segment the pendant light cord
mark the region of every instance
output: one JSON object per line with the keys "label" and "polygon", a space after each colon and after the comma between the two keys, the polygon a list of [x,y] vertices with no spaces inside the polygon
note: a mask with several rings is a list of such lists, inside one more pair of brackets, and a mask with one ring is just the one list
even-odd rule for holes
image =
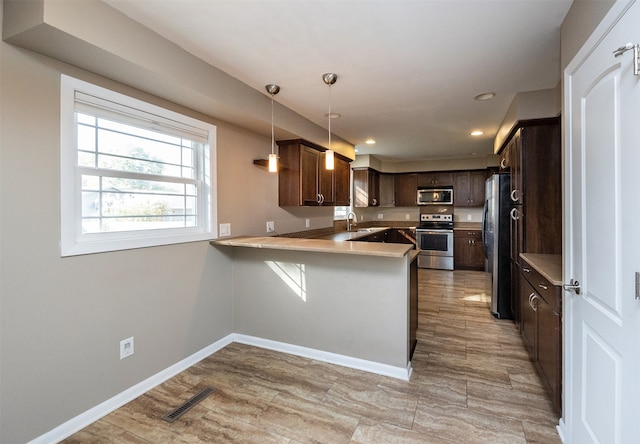
{"label": "pendant light cord", "polygon": [[328,122],[329,142],[329,144],[328,149],[331,150],[331,122],[332,118],[331,111],[331,84],[329,84],[329,103]]}
{"label": "pendant light cord", "polygon": [[272,93],[271,96],[271,139],[272,144],[271,149],[271,154],[275,154],[274,149],[275,151],[274,134],[274,98]]}

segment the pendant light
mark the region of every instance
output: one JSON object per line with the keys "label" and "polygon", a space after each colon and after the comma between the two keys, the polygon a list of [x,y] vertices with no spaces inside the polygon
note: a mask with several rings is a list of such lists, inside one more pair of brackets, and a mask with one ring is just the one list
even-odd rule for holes
{"label": "pendant light", "polygon": [[331,121],[334,116],[331,112],[331,87],[337,80],[337,75],[333,73],[325,73],[322,77],[323,81],[329,86],[329,111],[327,115],[328,119],[328,138],[329,142],[328,149],[325,153],[325,168],[328,170],[334,170],[334,152],[331,147]]}
{"label": "pendant light", "polygon": [[265,86],[266,91],[271,95],[271,152],[268,157],[268,172],[277,172],[277,155],[275,152],[274,120],[274,96],[279,93],[280,89],[279,85],[273,84],[269,84]]}

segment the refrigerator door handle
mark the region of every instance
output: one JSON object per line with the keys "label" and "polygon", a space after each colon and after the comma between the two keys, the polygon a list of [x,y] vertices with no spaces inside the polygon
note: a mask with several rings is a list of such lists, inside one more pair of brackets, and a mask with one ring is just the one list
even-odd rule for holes
{"label": "refrigerator door handle", "polygon": [[488,260],[488,246],[485,240],[486,236],[487,221],[488,209],[488,202],[489,201],[485,200],[484,205],[482,221],[482,240],[485,259],[486,257]]}

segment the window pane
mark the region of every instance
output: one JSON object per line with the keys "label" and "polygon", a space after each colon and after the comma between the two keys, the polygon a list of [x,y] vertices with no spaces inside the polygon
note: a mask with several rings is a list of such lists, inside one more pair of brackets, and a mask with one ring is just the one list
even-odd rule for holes
{"label": "window pane", "polygon": [[96,118],[92,116],[85,114],[77,112],[76,111],[76,116],[78,124],[79,123],[84,123],[93,126],[95,126],[96,122]]}
{"label": "window pane", "polygon": [[196,226],[198,210],[197,186],[190,184],[123,178],[118,178],[82,175],[82,204],[83,232],[90,233]]}
{"label": "window pane", "polygon": [[77,133],[78,141],[78,150],[89,151],[94,152],[96,148],[95,145],[95,128],[90,126],[82,125],[78,125]]}

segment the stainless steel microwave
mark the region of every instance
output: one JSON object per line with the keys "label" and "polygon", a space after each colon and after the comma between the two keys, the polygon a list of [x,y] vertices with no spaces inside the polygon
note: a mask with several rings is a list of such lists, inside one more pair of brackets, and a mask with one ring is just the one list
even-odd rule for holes
{"label": "stainless steel microwave", "polygon": [[429,188],[425,187],[423,188],[418,188],[417,193],[417,205],[453,205],[453,187],[447,187]]}

